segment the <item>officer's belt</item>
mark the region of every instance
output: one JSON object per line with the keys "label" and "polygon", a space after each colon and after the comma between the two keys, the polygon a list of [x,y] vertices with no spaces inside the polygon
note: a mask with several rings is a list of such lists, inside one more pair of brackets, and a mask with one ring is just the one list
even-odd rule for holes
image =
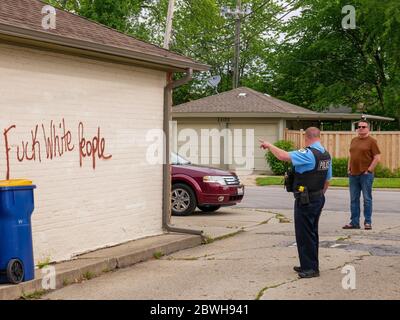
{"label": "officer's belt", "polygon": [[[309,197],[310,199],[313,198],[313,199],[318,198],[324,195],[323,190],[319,190],[319,191],[312,192],[308,192]],[[300,198],[300,196],[301,192],[294,192],[294,196],[296,199]]]}

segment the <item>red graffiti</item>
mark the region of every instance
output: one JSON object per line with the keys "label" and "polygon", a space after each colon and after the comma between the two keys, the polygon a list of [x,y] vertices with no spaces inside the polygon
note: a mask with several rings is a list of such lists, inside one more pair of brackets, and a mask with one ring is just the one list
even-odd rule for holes
{"label": "red graffiti", "polygon": [[12,125],[7,129],[4,130],[5,146],[6,150],[6,180],[9,180],[10,176],[9,154],[9,153],[11,149],[9,146],[8,141],[8,133],[11,129],[16,128],[16,125]]}
{"label": "red graffiti", "polygon": [[31,154],[29,157],[28,152],[28,142],[26,142],[22,141],[21,146],[22,144],[22,157],[20,154],[20,149],[18,145],[17,147],[17,158],[19,162],[21,162],[25,160],[29,160],[28,161],[32,160],[36,161],[37,157],[38,157],[40,163],[41,161],[41,148],[40,143],[37,138],[38,127],[40,126],[36,125],[35,130],[35,134],[33,130],[31,130],[31,134],[32,138],[31,143]]}
{"label": "red graffiti", "polygon": [[45,128],[42,123],[42,129],[45,143],[46,147],[46,159],[52,159],[58,156],[61,157],[65,152],[74,151],[74,145],[71,145],[72,135],[70,131],[66,131],[65,122],[64,118],[60,124],[58,128],[63,129],[63,135],[59,136],[56,132],[56,125],[53,124],[53,121],[50,122],[50,136],[47,137]]}
{"label": "red graffiti", "polygon": [[[41,125],[43,136],[38,136],[39,124],[31,131],[31,138],[26,141],[22,140],[15,148],[16,160],[20,162],[29,161],[37,161],[42,162],[41,146],[44,141],[46,158],[51,160],[57,157],[61,157],[66,153],[74,150],[75,146],[72,142],[73,136],[70,130],[67,130],[64,118],[57,127],[51,120],[48,133],[43,123]],[[78,129],[78,136],[79,152],[80,166],[82,167],[84,157],[92,157],[92,166],[94,170],[96,166],[96,159],[108,160],[113,156],[105,153],[106,144],[105,139],[101,137],[100,127],[98,127],[96,136],[88,140],[84,136],[84,126],[82,122],[79,122]],[[13,153],[13,144],[9,145],[10,131],[16,128],[16,125],[12,125],[4,130],[3,134],[5,142],[6,168],[6,180],[10,179],[10,160]]]}
{"label": "red graffiti", "polygon": [[106,160],[112,158],[112,155],[104,155],[105,147],[105,139],[101,138],[100,131],[100,126],[98,129],[97,136],[93,137],[92,141],[84,139],[84,127],[82,122],[80,122],[78,128],[79,147],[80,159],[80,166],[82,167],[83,162],[83,158],[88,157],[92,157],[92,166],[94,170],[96,166],[96,155],[100,159]]}

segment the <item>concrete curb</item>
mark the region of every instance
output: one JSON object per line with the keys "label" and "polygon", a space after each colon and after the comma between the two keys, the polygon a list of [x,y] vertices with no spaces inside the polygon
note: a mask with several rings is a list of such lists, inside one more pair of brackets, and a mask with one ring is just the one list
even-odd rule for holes
{"label": "concrete curb", "polygon": [[[203,239],[199,236],[168,233],[158,236],[133,241],[117,246],[96,251],[78,256],[76,259],[68,261],[50,265],[55,268],[55,289],[60,289],[70,284],[93,278],[114,270],[131,266],[137,263],[154,258],[155,252],[164,255],[201,245]],[[21,283],[17,285],[0,285],[0,300],[12,300],[22,298],[29,298],[34,295],[40,295],[47,291],[43,287],[43,282],[47,282],[44,278],[48,273],[41,274],[43,270],[36,270],[35,280]]]}

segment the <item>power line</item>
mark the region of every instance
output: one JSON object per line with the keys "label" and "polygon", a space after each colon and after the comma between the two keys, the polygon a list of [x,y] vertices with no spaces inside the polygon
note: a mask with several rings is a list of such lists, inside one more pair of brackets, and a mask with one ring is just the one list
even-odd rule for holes
{"label": "power line", "polygon": [[222,7],[221,11],[221,15],[224,17],[229,16],[233,16],[235,20],[235,40],[234,44],[235,50],[234,49],[233,80],[233,88],[237,88],[239,85],[239,76],[240,54],[240,44],[241,22],[241,18],[247,13],[249,13],[249,9],[243,10],[242,11],[241,0],[236,0],[236,9],[231,9],[226,7]]}
{"label": "power line", "polygon": [[[272,1],[270,0],[266,0],[265,2],[260,5],[260,6],[255,9],[252,9],[251,12],[247,13],[243,15],[242,19],[246,19],[246,18],[254,16],[254,14],[261,10],[264,7]],[[234,23],[231,23],[227,24],[227,27],[231,27],[234,26]]]}
{"label": "power line", "polygon": [[[289,14],[296,10],[298,8],[293,8],[287,12],[278,19],[273,22],[273,24],[272,23],[266,26],[265,29],[267,29],[272,26],[274,24],[275,24],[283,19]],[[281,12],[285,10],[290,6],[296,2],[298,0],[294,0],[292,1],[280,10]],[[258,34],[254,34],[251,38],[247,38],[250,40],[254,38],[256,36],[258,36]],[[276,12],[274,15],[278,14],[280,12]]]}
{"label": "power line", "polygon": [[[267,29],[283,19],[289,14],[296,10],[298,8],[293,8],[278,19],[273,21],[273,22],[265,26],[264,29]],[[285,6],[278,12],[273,13],[273,15],[276,15],[280,13],[296,2],[298,0],[293,0]],[[248,41],[253,39],[257,36],[259,36],[259,34],[254,34],[254,35],[246,39]],[[236,44],[226,46],[226,47],[224,48],[229,49],[235,46],[237,44],[235,43]],[[258,9],[258,11],[262,7],[268,4],[269,1],[266,1],[263,5],[256,9]],[[250,16],[251,14],[247,15]]]}
{"label": "power line", "polygon": [[[254,17],[257,12],[258,12],[263,8],[270,3],[271,3],[271,0],[266,0],[256,8],[254,9],[249,13],[243,15],[242,19],[250,18]],[[232,43],[233,40],[234,42],[235,36],[234,36],[230,38],[228,38],[215,40],[216,43],[221,44],[221,41],[222,42],[228,43],[222,47],[222,49],[227,49],[227,50],[235,47],[236,45],[236,41],[232,44],[227,44],[229,43],[228,42]],[[293,0],[278,11],[276,11],[270,15],[272,16],[276,15],[280,13],[299,0]],[[236,25],[236,21],[232,21],[234,22],[230,22],[223,27],[227,29]],[[286,15],[294,11],[295,10],[291,10],[282,17],[274,22],[274,23],[278,22],[283,19]],[[194,15],[194,19],[201,25],[201,21],[198,19],[197,15]],[[189,0],[185,0],[185,1],[190,7],[193,3]],[[272,23],[264,27],[264,28],[268,28],[272,26],[274,24]],[[250,38],[250,40],[259,35],[259,33],[255,34],[254,35],[254,36]]]}

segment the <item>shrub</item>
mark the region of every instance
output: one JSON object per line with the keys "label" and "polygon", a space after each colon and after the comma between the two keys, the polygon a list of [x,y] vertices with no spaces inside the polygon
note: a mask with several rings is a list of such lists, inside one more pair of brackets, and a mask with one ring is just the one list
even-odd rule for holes
{"label": "shrub", "polygon": [[[336,177],[346,177],[347,175],[347,168],[348,158],[333,158],[332,161],[332,166],[333,176]],[[400,177],[400,168],[397,169],[392,172],[389,168],[382,166],[382,164],[378,164],[375,169],[374,175],[378,178],[393,178]]]}
{"label": "shrub", "polygon": [[332,158],[332,173],[334,177],[347,177],[347,172],[348,158]]}
{"label": "shrub", "polygon": [[[289,167],[290,163],[278,160],[272,153],[272,152],[268,151],[265,156],[266,159],[272,171],[275,175],[282,175],[286,172],[288,167]],[[286,151],[293,151],[294,149],[294,145],[291,141],[281,140],[280,140],[273,144],[275,145],[275,146]]]}
{"label": "shrub", "polygon": [[398,169],[394,170],[393,175],[394,173],[394,178],[400,178],[400,168],[396,168]]}
{"label": "shrub", "polygon": [[[336,177],[346,177],[347,175],[347,165],[348,159],[346,158],[333,158],[332,161],[332,166],[333,176]],[[377,178],[400,178],[400,168],[397,169],[392,172],[389,168],[382,166],[382,164],[378,164],[375,169],[374,176]]]}
{"label": "shrub", "polygon": [[397,169],[395,172],[392,172],[389,168],[385,167],[383,167],[380,163],[376,166],[375,171],[375,177],[380,178],[392,178],[396,177],[396,173]]}

